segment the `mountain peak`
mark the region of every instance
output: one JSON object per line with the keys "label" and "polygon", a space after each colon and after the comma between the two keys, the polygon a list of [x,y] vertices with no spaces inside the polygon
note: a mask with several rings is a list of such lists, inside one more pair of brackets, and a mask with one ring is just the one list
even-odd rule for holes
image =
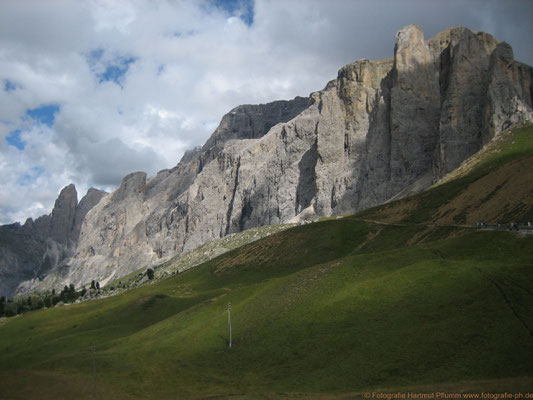
{"label": "mountain peak", "polygon": [[77,196],[77,192],[74,184],[70,184],[62,189],[56,201],[51,215],[50,230],[50,237],[60,243],[66,244],[70,238],[70,232],[72,228],[75,216],[76,208],[78,204]]}
{"label": "mountain peak", "polygon": [[132,196],[137,196],[140,194],[144,194],[146,190],[146,182],[147,174],[144,172],[134,172],[127,175],[122,179],[121,183],[118,188],[114,191],[112,195],[114,201],[120,201]]}

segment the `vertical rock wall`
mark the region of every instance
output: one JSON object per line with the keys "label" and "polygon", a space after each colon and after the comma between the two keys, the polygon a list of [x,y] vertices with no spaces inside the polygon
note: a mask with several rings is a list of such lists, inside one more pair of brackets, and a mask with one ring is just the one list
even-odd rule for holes
{"label": "vertical rock wall", "polygon": [[[70,184],[61,190],[51,214],[40,217],[33,221],[30,217],[24,225],[16,224],[0,226],[0,295],[12,296],[18,286],[21,293],[33,289],[52,272],[61,266],[65,260],[74,255],[82,223],[88,211],[105,196],[105,192],[91,188],[78,204],[77,193],[74,185]],[[62,280],[59,285],[63,284]]]}

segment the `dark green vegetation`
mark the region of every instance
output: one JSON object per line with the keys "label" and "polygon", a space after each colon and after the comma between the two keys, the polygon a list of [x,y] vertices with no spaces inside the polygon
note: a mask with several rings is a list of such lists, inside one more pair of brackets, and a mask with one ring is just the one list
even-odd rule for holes
{"label": "dark green vegetation", "polygon": [[[369,389],[418,390],[532,391],[533,382],[533,235],[476,230],[462,225],[470,220],[469,214],[483,209],[484,203],[477,200],[476,184],[484,180],[483,188],[490,194],[503,180],[512,181],[515,176],[500,176],[531,164],[533,133],[530,127],[516,133],[466,175],[420,195],[349,217],[296,227],[239,248],[187,272],[110,298],[33,312],[2,321],[0,331],[0,398],[96,398],[109,399],[136,398],[171,399],[233,395],[237,398],[329,398],[352,393],[349,398]],[[532,179],[529,183],[523,207],[507,206],[500,201],[500,211],[516,221],[532,214]],[[231,301],[232,349],[228,349],[227,303]],[[527,151],[509,152],[518,140]],[[441,215],[449,204],[455,204],[453,213]],[[499,199],[496,192],[487,201]]]}
{"label": "dark green vegetation", "polygon": [[90,296],[94,296],[101,293],[93,285],[90,290],[83,288],[78,291],[75,290],[74,285],[66,286],[57,295],[55,290],[39,293],[21,296],[10,299],[6,299],[4,296],[0,297],[0,317],[11,317],[26,312],[54,306],[61,302],[65,304],[74,302],[79,298],[89,298]]}

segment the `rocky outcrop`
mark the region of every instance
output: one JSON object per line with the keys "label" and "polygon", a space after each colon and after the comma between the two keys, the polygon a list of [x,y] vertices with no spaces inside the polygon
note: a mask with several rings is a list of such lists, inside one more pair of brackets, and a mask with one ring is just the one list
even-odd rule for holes
{"label": "rocky outcrop", "polygon": [[43,257],[46,251],[46,242],[44,238],[40,236],[26,231],[18,224],[0,226],[0,296],[10,296],[14,294],[15,290],[20,283],[24,281],[30,280],[39,275],[44,276],[49,269]]}
{"label": "rocky outcrop", "polygon": [[61,244],[67,244],[69,241],[72,228],[74,224],[74,220],[77,204],[77,193],[74,185],[70,184],[63,189],[56,200],[51,216],[49,238]]}
{"label": "rocky outcrop", "polygon": [[88,212],[83,224],[75,253],[46,285],[73,283],[77,286],[95,279],[104,282],[140,268],[160,263],[177,253],[192,249],[215,238],[254,227],[353,212],[422,190],[453,169],[506,128],[532,118],[532,68],[514,61],[511,47],[494,39],[491,35],[462,28],[452,28],[426,41],[419,26],[409,25],[397,33],[393,59],[379,61],[361,60],[341,68],[336,79],[328,83],[324,89],[305,98],[256,106],[239,106],[224,117],[220,125],[204,146],[186,153],[175,168],[162,171],[148,180],[143,172],[128,175],[113,194],[106,197]]}
{"label": "rocky outcrop", "polygon": [[254,105],[242,105],[235,108],[223,117],[218,127],[202,148],[204,152],[214,148],[220,148],[228,141],[232,139],[258,139],[265,135],[274,125],[291,120],[309,106],[309,98],[297,97],[290,101],[281,100],[266,104]]}
{"label": "rocky outcrop", "polygon": [[52,213],[38,218],[34,222],[30,217],[23,225],[15,224],[0,226],[0,295],[12,296],[17,288],[21,284],[19,291],[24,291],[33,287],[62,264],[64,260],[72,256],[76,247],[82,223],[88,211],[98,203],[106,193],[96,189],[91,188],[78,204],[75,186],[71,184],[62,189],[55,203]]}
{"label": "rocky outcrop", "polygon": [[81,229],[82,224],[85,219],[86,214],[108,193],[94,188],[90,188],[86,194],[76,206],[75,214],[73,224],[70,231],[70,237],[74,242],[78,241]]}

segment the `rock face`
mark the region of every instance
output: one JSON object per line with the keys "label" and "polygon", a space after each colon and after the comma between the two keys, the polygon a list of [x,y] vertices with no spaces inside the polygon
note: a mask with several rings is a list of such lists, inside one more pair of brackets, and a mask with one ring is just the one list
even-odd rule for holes
{"label": "rock face", "polygon": [[55,203],[52,213],[38,218],[34,222],[30,217],[24,225],[16,224],[0,226],[0,295],[10,296],[14,294],[17,287],[22,284],[21,291],[33,287],[35,282],[39,282],[47,276],[67,258],[72,256],[77,243],[82,223],[87,213],[107,193],[91,188],[78,204],[75,186],[71,184],[62,189]]}
{"label": "rock face", "polygon": [[113,194],[105,197],[86,214],[75,252],[45,285],[73,283],[77,286],[97,279],[103,283],[142,267],[158,264],[179,252],[190,250],[212,239],[253,227],[352,212],[423,190],[450,171],[509,126],[532,119],[533,68],[514,61],[511,46],[495,40],[491,35],[462,28],[452,28],[426,41],[419,26],[411,24],[398,32],[393,58],[381,61],[361,60],[341,68],[337,78],[309,97],[255,106],[239,106],[224,117],[220,125],[203,147],[186,153],[175,168],[162,171],[148,180],[141,172],[128,175]]}
{"label": "rock face", "polygon": [[32,279],[36,276],[44,276],[49,269],[44,261],[43,256],[46,251],[46,244],[44,239],[38,235],[29,233],[22,229],[20,224],[6,225],[0,227],[0,296],[10,296],[14,294],[17,287],[21,282]]}

